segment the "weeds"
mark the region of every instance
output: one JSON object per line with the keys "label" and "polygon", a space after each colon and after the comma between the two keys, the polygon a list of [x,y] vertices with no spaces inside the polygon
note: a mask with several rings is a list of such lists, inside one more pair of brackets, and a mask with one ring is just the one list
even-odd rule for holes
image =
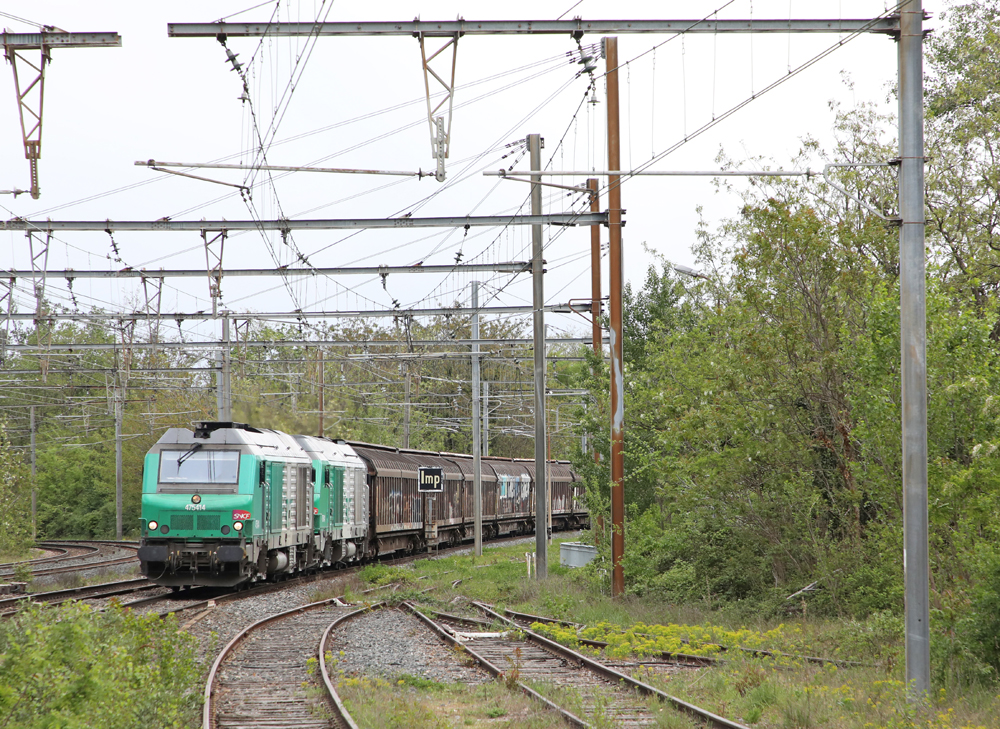
{"label": "weeds", "polygon": [[343,679],[338,686],[338,692],[358,725],[371,729],[438,729],[442,727],[465,726],[495,729],[561,729],[567,725],[560,718],[519,692],[511,692],[499,681],[471,687],[465,684],[446,684],[410,676],[400,676],[395,683],[369,678]]}

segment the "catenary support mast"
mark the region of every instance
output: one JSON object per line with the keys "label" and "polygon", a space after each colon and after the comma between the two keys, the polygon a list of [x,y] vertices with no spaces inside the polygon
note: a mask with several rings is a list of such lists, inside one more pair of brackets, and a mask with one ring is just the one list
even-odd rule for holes
{"label": "catenary support mast", "polygon": [[[624,412],[623,343],[622,296],[623,282],[623,259],[621,229],[621,200],[620,177],[611,175],[608,179],[609,223],[609,294],[611,378],[611,491],[612,545],[612,596],[624,595],[624,574],[622,562],[624,551],[624,469],[623,446]],[[618,170],[620,162],[619,98],[617,37],[604,38],[604,49],[606,62],[608,163],[610,169]]]}
{"label": "catenary support mast", "polygon": [[913,699],[925,698],[930,690],[930,674],[927,453],[926,311],[924,180],[922,25],[923,13],[921,0],[911,0],[901,10],[898,65],[900,154],[899,193],[902,222],[900,233],[900,306],[902,393],[902,429],[903,467],[906,679]]}
{"label": "catenary support mast", "polygon": [[482,528],[482,491],[481,456],[480,361],[479,354],[480,318],[478,310],[479,302],[479,281],[472,281],[472,307],[475,311],[472,320],[472,387],[471,391],[472,403],[473,467],[474,529],[474,544],[476,556],[482,556],[482,543],[483,539]]}
{"label": "catenary support mast", "polygon": [[[545,366],[545,341],[542,226],[532,226],[533,321],[534,391],[535,520],[536,544],[536,576],[540,581],[548,577],[547,563],[548,484],[546,477]],[[536,171],[541,169],[541,137],[537,134],[529,134],[528,143],[531,170]],[[541,185],[535,184],[531,187],[531,215],[541,215],[542,201]],[[533,181],[540,182],[539,176],[533,176]]]}

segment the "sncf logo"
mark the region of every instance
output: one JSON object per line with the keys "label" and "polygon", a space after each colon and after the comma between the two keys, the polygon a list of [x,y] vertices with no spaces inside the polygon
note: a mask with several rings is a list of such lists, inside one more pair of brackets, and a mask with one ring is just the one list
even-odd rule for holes
{"label": "sncf logo", "polygon": [[250,520],[252,516],[250,512],[241,510],[233,510],[232,515],[232,519],[240,521]]}

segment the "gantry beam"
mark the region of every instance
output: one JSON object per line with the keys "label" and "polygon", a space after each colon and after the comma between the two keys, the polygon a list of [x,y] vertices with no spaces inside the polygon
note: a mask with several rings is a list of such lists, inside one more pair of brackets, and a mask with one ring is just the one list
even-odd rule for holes
{"label": "gantry beam", "polygon": [[[482,272],[517,273],[530,271],[531,264],[527,262],[509,262],[511,263],[393,266],[337,267],[252,269],[223,269],[225,278],[238,277],[314,276],[414,274],[422,273],[451,274]],[[158,269],[151,270],[126,268],[118,271],[65,269],[36,272],[29,270],[16,270],[0,269],[0,279],[23,278],[31,277],[49,279],[158,279],[191,277],[204,278],[206,270]],[[3,300],[0,296],[0,306]]]}
{"label": "gantry beam", "polygon": [[0,33],[0,42],[3,46],[5,58],[12,66],[24,151],[30,166],[30,195],[37,200],[40,195],[38,165],[41,154],[45,69],[50,60],[51,49],[55,47],[121,47],[121,39],[117,33],[69,33],[62,31],[43,30],[33,33]]}
{"label": "gantry beam", "polygon": [[42,47],[122,47],[121,38],[117,32],[89,32],[77,33],[57,31],[45,31],[29,33],[16,33],[3,31],[0,35],[0,40],[4,46],[19,50],[24,49],[38,49]]}
{"label": "gantry beam", "polygon": [[470,35],[582,34],[719,33],[844,33],[868,32],[892,34],[899,32],[899,20],[897,16],[868,19],[754,19],[732,20],[676,19],[642,20],[545,20],[473,21],[460,19],[452,21],[358,22],[289,23],[167,23],[168,36],[178,38],[206,37],[215,38],[220,35],[231,37],[326,36],[411,36],[440,37]]}
{"label": "gantry beam", "polygon": [[275,230],[288,232],[305,230],[413,228],[438,227],[501,227],[509,225],[535,225],[539,224],[572,225],[607,224],[607,213],[559,213],[543,215],[507,216],[483,216],[415,218],[411,217],[370,219],[252,220],[181,221],[166,219],[151,221],[63,221],[14,219],[0,223],[0,231],[23,231],[44,232],[67,231],[146,231],[150,232]]}
{"label": "gantry beam", "polygon": [[[377,340],[352,341],[334,340],[288,340],[254,341],[241,341],[232,347],[248,347],[252,348],[267,347],[339,347],[343,348],[352,347],[364,348],[379,347],[406,347],[410,343],[397,341]],[[530,338],[517,338],[515,339],[490,339],[420,340],[411,342],[413,346],[446,346],[469,347],[476,341],[481,346],[504,346],[531,345],[534,341]],[[155,347],[178,350],[219,350],[223,345],[218,341],[190,342],[133,343],[130,348],[135,351],[151,349]],[[53,352],[72,352],[114,350],[121,350],[123,345],[112,343],[93,344],[87,343],[79,344],[54,344],[47,348]],[[546,339],[546,345],[576,344],[591,344],[591,337],[580,338]],[[36,352],[43,348],[39,345],[27,344],[25,345],[7,345],[5,350],[20,352]]]}
{"label": "gantry beam", "polygon": [[[329,311],[258,312],[251,313],[225,312],[224,316],[238,320],[258,321],[351,318],[355,319],[442,316],[471,316],[476,313],[497,315],[524,314],[533,313],[533,307],[525,305],[470,308],[459,307],[447,308]],[[112,321],[116,322],[158,320],[200,321],[216,319],[218,315],[204,311],[190,312],[162,313],[138,312],[120,313],[46,312],[40,315],[36,313],[11,313],[5,317],[13,321]],[[586,303],[546,305],[545,311],[555,313],[589,312],[591,304]]]}

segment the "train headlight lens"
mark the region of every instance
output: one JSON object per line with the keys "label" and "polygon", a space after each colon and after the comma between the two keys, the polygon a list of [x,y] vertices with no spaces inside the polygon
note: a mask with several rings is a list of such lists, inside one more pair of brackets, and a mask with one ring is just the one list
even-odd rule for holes
{"label": "train headlight lens", "polygon": [[200,495],[198,494],[194,494],[191,499],[192,503],[197,504],[199,504],[202,500]]}
{"label": "train headlight lens", "polygon": [[243,527],[243,523],[238,521],[233,523],[233,529],[237,531],[242,531]]}
{"label": "train headlight lens", "polygon": [[170,530],[168,525],[164,524],[160,526],[160,532],[163,534],[168,534]]}
{"label": "train headlight lens", "polygon": [[156,530],[159,525],[155,520],[152,520],[148,522],[147,527],[148,531],[152,532]]}
{"label": "train headlight lens", "polygon": [[230,527],[227,525],[223,525],[220,530],[223,535],[227,535],[230,531]]}

